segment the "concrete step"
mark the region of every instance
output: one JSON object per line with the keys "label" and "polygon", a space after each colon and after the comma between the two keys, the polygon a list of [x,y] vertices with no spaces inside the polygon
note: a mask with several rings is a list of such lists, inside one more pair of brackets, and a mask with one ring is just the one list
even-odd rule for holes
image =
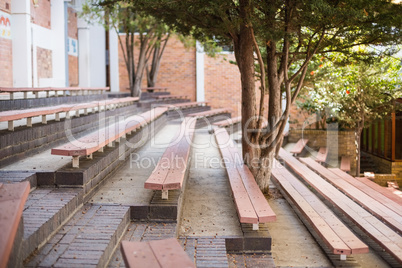
{"label": "concrete step", "polygon": [[56,233],[54,237],[45,244],[38,253],[34,256],[26,263],[25,267],[104,267],[107,265],[127,228],[130,222],[129,207],[125,206],[118,206],[86,205],[81,209]]}

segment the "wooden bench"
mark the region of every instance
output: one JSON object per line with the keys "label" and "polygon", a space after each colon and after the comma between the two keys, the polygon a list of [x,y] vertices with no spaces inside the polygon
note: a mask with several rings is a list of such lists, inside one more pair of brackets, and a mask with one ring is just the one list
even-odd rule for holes
{"label": "wooden bench", "polygon": [[348,156],[342,156],[341,158],[340,169],[345,172],[350,172],[351,170],[351,164],[350,157]]}
{"label": "wooden bench", "polygon": [[307,145],[308,141],[308,139],[299,139],[297,143],[295,144],[290,152],[295,155],[300,154],[303,150],[306,145]]}
{"label": "wooden bench", "polygon": [[154,97],[158,100],[164,100],[179,99],[186,99],[189,97],[186,95],[162,95],[160,96],[159,96]]}
{"label": "wooden bench", "polygon": [[324,198],[331,203],[333,207],[339,211],[350,220],[398,262],[402,265],[402,237],[396,232],[344,194],[309,168],[283,149],[281,149],[278,156],[285,161],[286,165],[290,168],[320,194]]}
{"label": "wooden bench", "polygon": [[168,199],[168,190],[182,189],[183,181],[185,176],[190,155],[191,144],[193,140],[196,121],[194,118],[186,117],[183,121],[173,139],[150,176],[144,184],[144,189],[158,190],[162,190],[162,199]]}
{"label": "wooden bench", "polygon": [[174,268],[178,267],[189,268],[194,268],[196,267],[194,263],[183,249],[175,237],[170,239],[156,240],[145,242],[137,242],[121,241],[121,250],[126,267],[131,268],[137,267],[139,268],[146,267],[159,268],[157,267],[166,268]]}
{"label": "wooden bench", "polygon": [[213,123],[214,126],[221,127],[226,127],[239,123],[241,123],[241,116],[238,117],[225,119],[225,120],[220,121]]}
{"label": "wooden bench", "polygon": [[79,111],[84,109],[84,114],[88,114],[88,110],[92,108],[92,112],[104,110],[111,109],[121,106],[130,105],[134,102],[140,99],[137,97],[128,97],[126,98],[112,99],[104,101],[98,101],[86,103],[73,104],[67,105],[60,105],[48,107],[30,108],[31,109],[18,110],[4,111],[0,112],[0,122],[8,121],[8,131],[14,131],[14,120],[28,119],[26,123],[27,127],[32,127],[32,117],[42,116],[42,124],[47,124],[47,115],[55,114],[55,121],[60,121],[60,113],[66,113],[66,119],[70,118],[70,112],[76,111],[76,116],[79,116]]}
{"label": "wooden bench", "polygon": [[182,102],[184,103],[170,104],[166,104],[161,106],[168,107],[168,111],[190,108],[202,106],[206,106],[207,104],[207,102]]}
{"label": "wooden bench", "polygon": [[120,138],[125,138],[127,133],[129,134],[156,119],[168,110],[164,107],[158,107],[141,114],[131,116],[122,121],[115,123],[84,136],[76,140],[52,149],[51,154],[55,155],[72,156],[72,165],[75,169],[79,167],[79,158],[82,156],[87,156],[87,158],[92,158],[92,154],[97,151],[103,152],[103,148],[106,146],[113,147],[113,141],[120,142]]}
{"label": "wooden bench", "polygon": [[369,252],[369,248],[346,227],[324,203],[316,196],[302,183],[284,167],[275,160],[273,167],[271,179],[281,191],[289,202],[291,204],[297,208],[303,218],[308,222],[311,227],[322,240],[326,246],[330,249],[331,253],[340,255],[340,260],[346,260],[346,255],[365,253]]}
{"label": "wooden bench", "polygon": [[276,220],[276,215],[269,205],[265,197],[259,188],[249,168],[244,164],[241,156],[229,135],[226,129],[216,127],[214,131],[217,144],[220,150],[222,159],[223,159],[228,176],[234,201],[235,202],[239,218],[241,223],[248,223],[253,225],[253,230],[259,230],[259,223],[271,222]]}
{"label": "wooden bench", "polygon": [[326,162],[326,160],[328,155],[328,151],[327,147],[320,147],[316,157],[315,161],[321,164]]}
{"label": "wooden bench", "polygon": [[225,113],[230,113],[231,111],[231,109],[225,108],[222,108],[218,109],[214,109],[202,112],[189,114],[188,116],[197,118],[198,119],[209,117],[220,114]]}
{"label": "wooden bench", "polygon": [[20,222],[24,208],[24,205],[28,197],[30,189],[30,185],[28,181],[12,184],[4,184],[0,183],[0,227],[1,231],[0,240],[0,267],[6,267],[10,256],[17,233]]}
{"label": "wooden bench", "polygon": [[109,87],[101,87],[97,88],[93,87],[91,88],[85,87],[87,88],[81,87],[65,87],[61,88],[53,87],[33,88],[33,87],[10,88],[0,87],[0,92],[7,93],[11,94],[10,95],[10,99],[13,100],[16,93],[23,93],[24,95],[24,99],[28,99],[28,93],[31,92],[35,95],[35,99],[39,97],[39,92],[46,92],[46,97],[49,97],[49,93],[52,91],[56,92],[55,96],[58,96],[57,92],[62,90],[63,96],[66,96],[68,91],[72,92],[76,92],[76,95],[80,94],[83,95],[86,91],[88,95],[90,92],[98,94],[102,94],[106,91],[109,90]]}

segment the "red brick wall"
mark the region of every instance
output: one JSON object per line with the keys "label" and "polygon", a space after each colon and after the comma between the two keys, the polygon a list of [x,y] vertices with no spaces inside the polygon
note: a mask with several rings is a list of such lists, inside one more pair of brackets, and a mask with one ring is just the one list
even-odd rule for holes
{"label": "red brick wall", "polygon": [[11,11],[11,0],[0,0],[0,10],[5,12],[10,13]]}
{"label": "red brick wall", "polygon": [[[291,107],[289,117],[289,130],[296,129],[302,129],[304,124],[304,128],[305,129],[316,129],[316,123],[315,125],[316,120],[314,115],[311,115],[307,112],[298,107],[295,103]],[[306,122],[307,123],[305,126],[304,123]],[[301,101],[300,98],[299,101]]]}
{"label": "red brick wall", "polygon": [[[161,87],[168,87],[171,94],[178,95],[187,95],[191,100],[195,100],[196,94],[195,90],[196,86],[196,67],[195,56],[196,58],[195,48],[186,49],[180,41],[176,37],[171,37],[163,55],[159,72],[156,86]],[[119,62],[120,84],[120,91],[127,92],[129,85],[128,76],[121,48],[119,44]],[[143,88],[147,86],[145,72],[142,83]],[[124,45],[125,35],[120,35]]]}
{"label": "red brick wall", "polygon": [[38,4],[37,5],[39,6],[35,7],[32,0],[31,2],[30,0],[31,6],[31,19],[34,24],[41,26],[45,28],[51,29],[51,5],[50,0],[37,0]]}
{"label": "red brick wall", "polygon": [[69,73],[69,85],[73,87],[79,85],[78,61],[78,57],[72,56],[73,55],[68,55]]}
{"label": "red brick wall", "polygon": [[[12,41],[13,40],[0,37],[0,69],[1,67],[0,76],[0,86],[3,87],[12,87],[13,85],[12,59]],[[11,12],[11,0],[0,0],[0,9],[2,12],[9,13]]]}
{"label": "red brick wall", "polygon": [[[79,72],[78,61],[78,57],[72,55],[68,55],[69,77],[69,85],[72,86],[78,86],[79,82]],[[69,6],[68,11],[68,37],[71,38],[78,40],[77,18],[77,14],[75,10]]]}
{"label": "red brick wall", "polygon": [[235,61],[235,58],[233,54],[221,54],[223,55],[218,55],[214,58],[206,56],[204,58],[204,72],[205,80],[204,82],[205,98],[213,108],[231,108],[233,111],[232,115],[233,117],[241,115],[241,87],[240,74],[237,66],[229,63],[229,60]]}
{"label": "red brick wall", "polygon": [[12,40],[3,38],[0,38],[0,64],[1,68],[0,75],[0,86],[3,87],[11,87],[13,86],[13,82],[12,61]]}
{"label": "red brick wall", "polygon": [[52,50],[45,49],[43,48],[37,47],[37,59],[38,75],[38,79],[43,78],[52,78]]}

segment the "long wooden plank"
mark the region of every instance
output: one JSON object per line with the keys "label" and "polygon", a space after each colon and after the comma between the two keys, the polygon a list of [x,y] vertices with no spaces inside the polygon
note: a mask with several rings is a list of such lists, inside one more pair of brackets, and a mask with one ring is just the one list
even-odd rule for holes
{"label": "long wooden plank", "polygon": [[156,258],[153,251],[151,247],[148,243],[144,242],[137,242],[121,241],[121,249],[124,261],[126,266],[130,268],[139,267],[137,268],[144,267],[156,267],[154,268],[162,267]]}
{"label": "long wooden plank", "polygon": [[228,118],[224,120],[213,123],[213,125],[220,127],[225,127],[236,124],[237,123],[241,122],[241,116],[233,118]]}
{"label": "long wooden plank", "polygon": [[322,163],[320,162],[325,162],[328,154],[328,149],[325,147],[320,147],[316,157],[316,161]]}
{"label": "long wooden plank", "polygon": [[399,196],[394,194],[387,189],[364,177],[355,177],[355,179],[363,183],[371,188],[387,197],[400,205],[402,205],[402,198]]}
{"label": "long wooden plank", "polygon": [[229,113],[231,110],[227,108],[221,108],[219,109],[214,109],[202,112],[194,113],[187,115],[190,117],[205,117],[212,116],[218,114],[225,113]]}
{"label": "long wooden plank", "polygon": [[300,154],[303,150],[306,145],[307,145],[308,141],[308,139],[299,139],[299,141],[295,144],[290,152],[294,154]]}
{"label": "long wooden plank", "polygon": [[402,216],[398,214],[398,213],[387,207],[374,198],[357,188],[334,173],[317,163],[313,159],[309,158],[301,158],[300,161],[304,163],[319,174],[337,188],[343,192],[353,200],[358,203],[362,206],[380,219],[384,221],[397,231],[402,232]]}
{"label": "long wooden plank", "polygon": [[0,183],[0,254],[0,267],[7,267],[7,263],[9,259],[22,215],[24,209],[24,205],[28,197],[30,189],[30,183],[25,181],[20,183],[12,184],[4,184]]}
{"label": "long wooden plank", "polygon": [[[335,215],[328,207],[323,204],[321,200],[315,195],[302,183],[297,179],[291,173],[278,163],[275,163],[273,170],[273,177],[281,177],[283,181],[290,183],[291,185],[303,198],[320,217],[325,220],[325,221],[342,241],[351,249],[351,253],[354,254],[367,253],[369,250],[367,245],[366,245],[349,230]],[[323,232],[323,237],[327,234]]]}
{"label": "long wooden plank", "polygon": [[215,130],[215,135],[216,141],[220,150],[222,158],[226,160],[224,162],[225,166],[228,176],[231,187],[233,197],[235,202],[239,217],[241,223],[247,223],[258,224],[258,215],[257,215],[249,197],[239,173],[235,165],[235,160],[227,146],[228,136],[227,138],[228,133],[225,129]]}
{"label": "long wooden plank", "polygon": [[[402,215],[402,201],[401,203],[395,202],[396,201],[390,198],[381,191],[381,192],[374,189],[370,187],[366,184],[359,180],[344,172],[340,169],[336,168],[328,168],[328,171],[329,170],[349,183],[377,200],[381,203],[400,215]],[[387,189],[382,189],[385,190]]]}
{"label": "long wooden plank", "polygon": [[[162,268],[174,268],[178,267],[189,268],[194,268],[196,267],[193,261],[189,257],[175,238],[160,240],[155,240],[148,242],[155,256]],[[151,266],[142,266],[145,267],[153,267]]]}
{"label": "long wooden plank", "polygon": [[286,178],[292,174],[285,174],[278,169],[273,168],[272,173],[273,177],[281,186],[281,187],[291,199],[294,204],[298,207],[301,212],[324,242],[331,250],[335,254],[339,254],[348,255],[352,254],[352,250],[334,231],[327,223],[311,206],[298,191],[294,188],[292,184],[288,182]]}
{"label": "long wooden plank", "polygon": [[372,215],[348,197],[341,193],[333,186],[320,177],[306,166],[304,165],[283,149],[281,149],[279,155],[293,171],[303,178],[311,186],[333,205],[339,209],[369,236],[380,245],[399,262],[402,264],[402,250],[400,246],[402,242],[402,237],[397,234],[390,228]]}

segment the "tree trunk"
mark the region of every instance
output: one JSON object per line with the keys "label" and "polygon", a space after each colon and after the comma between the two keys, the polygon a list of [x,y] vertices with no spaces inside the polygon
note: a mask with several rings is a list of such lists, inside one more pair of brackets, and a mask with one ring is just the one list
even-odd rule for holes
{"label": "tree trunk", "polygon": [[160,62],[161,62],[159,57],[160,49],[161,49],[160,46],[155,46],[153,50],[153,55],[151,65],[151,67],[149,71],[147,66],[147,83],[148,87],[155,87],[160,66]]}

